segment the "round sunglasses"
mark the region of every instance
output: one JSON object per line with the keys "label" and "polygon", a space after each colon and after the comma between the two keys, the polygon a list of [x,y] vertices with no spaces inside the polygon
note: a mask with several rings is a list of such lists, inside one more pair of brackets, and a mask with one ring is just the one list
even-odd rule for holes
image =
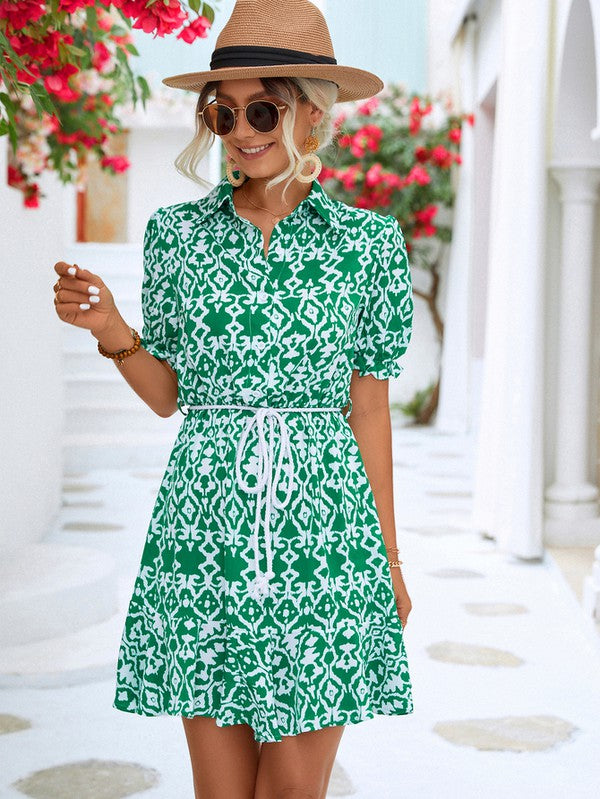
{"label": "round sunglasses", "polygon": [[210,131],[217,135],[222,136],[230,134],[236,126],[238,110],[244,110],[247,123],[256,131],[262,133],[268,133],[272,131],[278,126],[280,118],[280,109],[287,108],[287,105],[278,105],[272,101],[262,100],[255,100],[244,106],[233,108],[221,103],[213,102],[208,104],[199,112]]}

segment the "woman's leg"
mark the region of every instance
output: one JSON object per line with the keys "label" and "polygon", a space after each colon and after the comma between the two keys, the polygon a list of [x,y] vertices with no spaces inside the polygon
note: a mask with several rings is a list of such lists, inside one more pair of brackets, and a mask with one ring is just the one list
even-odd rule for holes
{"label": "woman's leg", "polygon": [[344,726],[335,726],[298,734],[294,736],[284,736],[280,742],[262,742],[254,799],[325,799],[328,785],[337,750],[344,730]]}
{"label": "woman's leg", "polygon": [[253,799],[259,756],[259,745],[250,726],[246,724],[218,727],[213,717],[196,716],[190,718],[182,717],[186,737],[191,759],[196,799]]}

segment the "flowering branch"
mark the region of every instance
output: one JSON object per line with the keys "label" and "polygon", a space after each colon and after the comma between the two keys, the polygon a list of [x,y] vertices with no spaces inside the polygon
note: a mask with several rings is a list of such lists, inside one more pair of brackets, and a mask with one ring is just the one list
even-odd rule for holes
{"label": "flowering branch", "polygon": [[151,91],[143,76],[134,74],[129,59],[138,55],[130,31],[135,28],[157,37],[173,35],[187,43],[206,37],[214,21],[213,6],[197,0],[97,0],[0,0],[0,136],[8,134],[12,149],[8,180],[10,184],[23,191],[25,205],[36,208],[42,195],[36,179],[47,169],[55,170],[63,182],[76,181],[81,189],[86,180],[80,168],[85,156],[96,156],[102,168],[114,173],[128,169],[127,159],[110,154],[110,143],[113,136],[122,130],[116,108],[129,101],[146,103]]}
{"label": "flowering branch", "polygon": [[[454,169],[461,163],[460,146],[463,122],[474,124],[474,116],[453,113],[451,101],[442,97],[422,97],[415,93],[409,95],[402,84],[389,84],[380,94],[363,102],[346,104],[335,121],[337,149],[331,163],[325,164],[319,177],[333,196],[347,204],[393,215],[401,225],[412,266],[420,266],[428,271],[431,279],[428,292],[414,288],[414,293],[427,303],[441,345],[443,337],[443,321],[438,308],[438,289],[440,281],[441,246],[451,241],[451,212],[455,196],[453,184]],[[440,380],[430,388],[429,400],[421,410],[418,421],[428,422],[436,407]]]}

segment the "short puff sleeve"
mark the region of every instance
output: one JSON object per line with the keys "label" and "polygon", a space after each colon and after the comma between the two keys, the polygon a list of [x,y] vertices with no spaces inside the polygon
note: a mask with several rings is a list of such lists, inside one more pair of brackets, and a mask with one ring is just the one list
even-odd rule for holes
{"label": "short puff sleeve", "polygon": [[177,297],[168,265],[167,245],[161,231],[160,209],[150,217],[145,230],[143,246],[143,276],[141,292],[141,303],[143,323],[141,337],[141,345],[156,358],[167,361],[171,367],[175,370],[179,326]]}
{"label": "short puff sleeve", "polygon": [[413,303],[412,282],[405,240],[399,224],[395,217],[391,215],[385,218],[387,223],[383,232],[380,245],[373,263],[370,284],[360,313],[352,368],[357,369],[360,377],[370,374],[381,380],[399,376],[404,369],[399,361],[407,349],[412,334]]}

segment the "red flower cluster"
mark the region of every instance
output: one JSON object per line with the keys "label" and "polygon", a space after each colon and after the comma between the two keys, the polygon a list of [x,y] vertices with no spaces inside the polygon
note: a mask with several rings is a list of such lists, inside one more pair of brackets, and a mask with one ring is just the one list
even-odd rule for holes
{"label": "red flower cluster", "polygon": [[358,106],[356,110],[359,115],[371,115],[378,107],[380,103],[379,98],[374,96]]}
{"label": "red flower cluster", "polygon": [[49,30],[42,39],[36,39],[22,33],[10,35],[9,40],[11,46],[28,67],[30,74],[22,70],[17,71],[18,79],[28,84],[34,83],[42,77],[41,70],[54,69],[60,67],[59,42],[74,44],[72,35],[61,34],[55,30]]}
{"label": "red flower cluster", "polygon": [[95,0],[59,0],[59,10],[69,12],[67,13],[72,13],[84,7],[94,5]]}
{"label": "red flower cluster", "polygon": [[205,16],[200,16],[188,25],[183,27],[181,31],[177,34],[177,38],[184,40],[187,43],[192,43],[197,38],[206,38],[211,25],[210,21]]}
{"label": "red flower cluster", "polygon": [[413,216],[415,221],[415,224],[412,233],[413,237],[418,238],[423,235],[428,236],[433,236],[437,232],[437,228],[432,223],[433,218],[436,214],[438,210],[438,206],[434,205],[429,205],[422,209],[414,212]]}
{"label": "red flower cluster", "polygon": [[81,97],[81,93],[71,88],[68,82],[70,76],[75,74],[79,71],[76,66],[72,64],[65,64],[62,68],[48,75],[44,76],[44,85],[47,91],[63,102],[73,102],[77,100]]}
{"label": "red flower cluster", "polygon": [[409,120],[409,130],[412,135],[416,135],[420,131],[422,118],[432,111],[432,104],[429,103],[423,107],[421,105],[418,97],[413,97],[410,105]]}
{"label": "red flower cluster", "polygon": [[35,183],[28,183],[26,175],[19,169],[9,164],[7,172],[7,184],[22,191],[24,195],[23,203],[25,207],[34,208],[39,208],[39,200],[41,195],[40,191],[39,184]]}
{"label": "red flower cluster", "polygon": [[114,174],[125,172],[130,166],[129,160],[123,156],[105,156],[100,159],[100,164],[103,168],[111,170]]}
{"label": "red flower cluster", "polygon": [[122,10],[125,15],[135,20],[132,27],[148,33],[154,32],[154,36],[163,36],[172,32],[182,26],[188,19],[187,13],[182,9],[179,0],[160,0],[147,7],[146,0],[112,0],[112,4]]}
{"label": "red flower cluster", "polygon": [[353,135],[346,134],[340,137],[338,141],[341,147],[349,147],[351,154],[358,158],[363,157],[368,149],[372,152],[377,152],[383,133],[381,128],[373,124],[369,124],[364,126]]}
{"label": "red flower cluster", "polygon": [[18,31],[27,24],[37,20],[46,13],[45,3],[40,0],[3,0],[0,4],[0,19],[6,19],[9,27],[14,31]]}
{"label": "red flower cluster", "polygon": [[430,149],[421,146],[415,147],[415,156],[418,162],[423,163],[429,161],[439,168],[446,169],[451,167],[454,162],[461,163],[461,156],[457,153],[453,153],[442,145],[438,145]]}

